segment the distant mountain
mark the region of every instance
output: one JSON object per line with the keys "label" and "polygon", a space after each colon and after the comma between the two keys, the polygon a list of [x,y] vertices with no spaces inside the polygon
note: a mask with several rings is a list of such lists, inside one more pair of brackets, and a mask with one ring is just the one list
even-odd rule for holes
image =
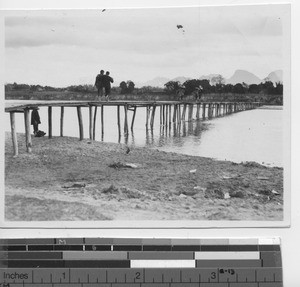
{"label": "distant mountain", "polygon": [[[275,84],[277,82],[282,82],[283,78],[283,74],[282,70],[272,71],[265,79],[261,79],[254,74],[245,70],[236,70],[232,76],[228,79],[225,79],[225,84],[232,84],[234,85],[238,83],[245,83],[249,85],[252,84],[259,84],[265,81],[271,81]],[[172,79],[165,77],[157,77],[153,79],[143,83],[135,83],[136,87],[149,86],[155,87],[164,88],[164,84],[170,81],[178,81],[182,83],[193,78],[188,77],[180,76]],[[208,75],[204,75],[198,78],[201,80],[205,79],[209,80],[211,85],[216,84],[212,82],[212,78],[221,77],[223,76],[219,74],[210,74]]]}
{"label": "distant mountain", "polygon": [[166,83],[171,80],[165,77],[157,77],[144,83],[141,83],[138,85],[143,86],[147,86],[158,87],[163,88],[165,83]]}
{"label": "distant mountain", "polygon": [[252,84],[258,84],[262,82],[262,80],[260,79],[255,75],[254,74],[244,70],[236,70],[234,74],[228,79],[226,80],[226,84],[232,84],[234,85],[238,83],[243,83],[243,82],[249,85]]}
{"label": "distant mountain", "polygon": [[[211,74],[207,75],[204,75],[199,78],[201,80],[207,80],[211,83],[209,84],[215,84],[213,83],[212,83],[212,79],[219,77],[222,77],[223,79],[223,76],[219,74]],[[225,82],[225,79],[224,80]]]}
{"label": "distant mountain", "polygon": [[179,81],[180,83],[184,83],[186,81],[191,79],[192,78],[181,76],[180,76],[172,79],[171,79],[164,77],[157,77],[153,79],[143,83],[137,83],[139,84],[135,86],[141,86],[139,87],[146,86],[150,86],[155,87],[164,88],[165,83],[169,82],[170,81]]}
{"label": "distant mountain", "polygon": [[180,76],[182,77],[177,77],[170,80],[173,81],[177,81],[181,83],[182,85],[185,81],[190,80],[192,79],[188,77]]}
{"label": "distant mountain", "polygon": [[272,72],[263,80],[266,81],[270,81],[274,83],[274,84],[279,82],[282,83],[283,81],[283,71],[281,70],[277,70]]}
{"label": "distant mountain", "polygon": [[199,78],[201,80],[205,79],[209,80],[214,77],[218,76],[220,74],[210,74],[208,75],[204,75]]}

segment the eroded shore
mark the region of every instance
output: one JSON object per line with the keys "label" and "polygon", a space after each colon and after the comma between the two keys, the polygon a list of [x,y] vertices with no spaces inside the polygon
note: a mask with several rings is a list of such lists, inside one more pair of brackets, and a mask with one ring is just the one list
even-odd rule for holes
{"label": "eroded shore", "polygon": [[10,133],[6,133],[5,144],[5,216],[7,221],[78,220],[242,220],[283,220],[283,169],[276,167],[266,167],[253,162],[237,164],[229,161],[217,161],[212,159],[166,152],[145,148],[128,147],[124,145],[86,140],[80,141],[76,138],[65,137],[43,138],[32,138],[33,148],[31,155],[25,152],[24,134],[18,134],[19,149],[20,155],[13,157]]}

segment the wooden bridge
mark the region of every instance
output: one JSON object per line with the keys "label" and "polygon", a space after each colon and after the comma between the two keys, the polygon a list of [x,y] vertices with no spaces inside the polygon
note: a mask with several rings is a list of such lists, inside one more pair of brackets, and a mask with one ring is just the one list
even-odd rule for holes
{"label": "wooden bridge", "polygon": [[[101,134],[104,135],[104,117],[105,107],[110,106],[117,107],[116,111],[118,131],[120,136],[122,132],[121,123],[120,108],[124,109],[124,121],[123,126],[125,135],[129,133],[129,127],[133,130],[137,108],[146,108],[146,118],[145,123],[146,129],[153,129],[156,112],[159,107],[159,118],[161,126],[169,126],[172,124],[179,124],[183,121],[193,121],[194,108],[196,112],[195,116],[197,120],[227,115],[238,112],[257,108],[262,104],[258,102],[193,102],[171,101],[111,101],[107,102],[103,101],[22,101],[6,101],[5,106],[5,112],[10,113],[11,134],[13,144],[14,156],[18,155],[18,146],[16,128],[15,113],[24,113],[24,118],[25,130],[26,150],[30,153],[32,149],[32,145],[30,127],[30,110],[39,107],[48,107],[48,137],[52,139],[52,109],[56,107],[60,108],[60,136],[64,136],[64,107],[76,107],[77,111],[79,132],[79,139],[83,141],[83,129],[82,108],[89,108],[89,139],[95,140],[97,113],[99,110],[101,121]],[[129,112],[133,112],[130,124],[128,115]]]}

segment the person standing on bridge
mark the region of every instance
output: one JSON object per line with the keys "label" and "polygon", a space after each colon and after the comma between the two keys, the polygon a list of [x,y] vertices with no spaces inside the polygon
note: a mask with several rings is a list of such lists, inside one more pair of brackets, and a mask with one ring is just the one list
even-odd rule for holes
{"label": "person standing on bridge", "polygon": [[95,85],[98,91],[98,96],[99,100],[103,95],[104,81],[105,74],[104,76],[104,70],[102,70],[99,72],[101,73],[96,76]]}
{"label": "person standing on bridge", "polygon": [[115,82],[114,81],[112,77],[110,77],[110,73],[108,70],[105,75],[103,77],[103,83],[105,91],[105,97],[107,101],[109,100],[109,96],[111,91],[111,83]]}

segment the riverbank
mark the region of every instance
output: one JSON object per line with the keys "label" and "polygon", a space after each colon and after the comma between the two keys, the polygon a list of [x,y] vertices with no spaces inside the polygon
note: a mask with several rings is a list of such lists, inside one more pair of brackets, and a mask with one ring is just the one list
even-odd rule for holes
{"label": "riverbank", "polygon": [[6,133],[5,144],[5,215],[7,221],[56,220],[220,220],[283,220],[283,169],[266,167],[253,162],[237,164],[229,161],[217,161],[212,159],[160,151],[152,149],[128,147],[124,145],[86,140],[80,141],[75,138],[66,137],[42,138],[32,138],[33,148],[32,154],[25,153],[24,134],[18,134],[19,156],[13,158],[10,133]]}

